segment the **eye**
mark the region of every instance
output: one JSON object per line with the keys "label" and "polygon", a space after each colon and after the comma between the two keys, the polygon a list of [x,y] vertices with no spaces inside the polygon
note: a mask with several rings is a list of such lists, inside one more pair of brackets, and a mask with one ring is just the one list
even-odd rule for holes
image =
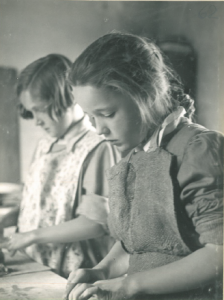
{"label": "eye", "polygon": [[50,108],[51,104],[50,104],[43,106],[39,107],[35,107],[33,110],[37,113],[48,113],[48,112]]}
{"label": "eye", "polygon": [[48,107],[44,108],[42,108],[36,109],[36,112],[39,113],[46,113],[48,111]]}
{"label": "eye", "polygon": [[111,112],[113,113],[104,114],[103,116],[107,118],[111,118],[114,117],[115,113],[116,112]]}
{"label": "eye", "polygon": [[18,105],[18,109],[20,114],[22,118],[27,119],[33,119],[33,115],[31,111],[25,109],[25,108],[21,103]]}

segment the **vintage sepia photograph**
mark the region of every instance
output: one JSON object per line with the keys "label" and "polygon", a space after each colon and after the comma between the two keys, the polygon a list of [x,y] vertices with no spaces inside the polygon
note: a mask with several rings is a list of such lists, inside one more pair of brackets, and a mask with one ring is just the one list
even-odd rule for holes
{"label": "vintage sepia photograph", "polygon": [[223,227],[224,87],[224,1],[99,1],[45,0],[0,0],[0,300],[223,300]]}

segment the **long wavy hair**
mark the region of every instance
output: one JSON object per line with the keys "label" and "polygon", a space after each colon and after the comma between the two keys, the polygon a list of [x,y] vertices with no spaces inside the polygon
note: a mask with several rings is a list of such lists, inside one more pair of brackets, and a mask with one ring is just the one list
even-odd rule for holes
{"label": "long wavy hair", "polygon": [[99,88],[107,89],[118,92],[127,96],[135,102],[139,110],[142,122],[142,130],[149,135],[153,133],[162,123],[167,116],[179,106],[184,106],[188,118],[192,117],[194,110],[194,102],[189,96],[184,94],[182,83],[178,75],[168,66],[160,49],[149,39],[126,33],[112,32],[101,37],[87,47],[75,61],[72,66],[68,79],[73,86],[82,85],[82,86],[89,85]]}
{"label": "long wavy hair", "polygon": [[[74,101],[70,85],[66,79],[67,78],[67,74],[71,67],[72,63],[69,59],[62,55],[56,54],[51,54],[46,56],[35,61],[27,66],[21,73],[18,79],[17,88],[17,98],[19,99],[22,92],[29,91],[34,98],[38,98],[45,102],[48,107],[48,113],[51,118],[56,119],[64,114],[63,113],[68,109],[67,108],[73,105]],[[23,118],[28,119],[32,119],[33,117],[32,113],[26,110],[23,105],[19,102],[19,108],[20,114]]]}

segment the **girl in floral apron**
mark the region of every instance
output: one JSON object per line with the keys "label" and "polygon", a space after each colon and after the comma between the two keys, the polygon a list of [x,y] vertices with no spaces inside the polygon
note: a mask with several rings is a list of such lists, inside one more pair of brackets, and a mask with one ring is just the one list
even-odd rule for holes
{"label": "girl in floral apron", "polygon": [[112,33],[100,38],[93,43],[77,58],[72,67],[69,78],[73,86],[73,94],[76,101],[94,120],[98,133],[104,136],[123,153],[123,159],[109,170],[108,176],[110,187],[109,201],[110,211],[108,223],[111,234],[117,241],[107,256],[93,269],[80,269],[70,274],[66,293],[67,299],[87,299],[95,294],[100,298],[117,300],[126,299],[222,299],[221,287],[222,263],[222,200],[223,138],[222,134],[207,129],[197,124],[192,123],[191,118],[194,111],[193,101],[189,96],[184,94],[181,84],[174,72],[165,63],[162,54],[155,44],[144,38],[128,34]]}
{"label": "girl in floral apron", "polygon": [[[97,135],[88,118],[74,101],[70,86],[66,80],[67,73],[71,66],[71,62],[65,56],[51,54],[32,63],[23,70],[18,80],[17,93],[20,103],[21,114],[25,119],[34,118],[36,124],[44,129],[47,135],[39,141],[24,186],[22,199],[19,211],[14,212],[14,224],[18,218],[18,233],[12,235],[5,245],[11,252],[26,247],[25,251],[33,260],[48,266],[57,273],[67,277],[71,271],[81,267],[94,267],[108,252],[113,243],[107,232],[108,200],[108,184],[104,174],[116,161],[118,156],[112,145],[103,138]],[[5,216],[6,226],[14,225],[8,224],[9,216]]]}

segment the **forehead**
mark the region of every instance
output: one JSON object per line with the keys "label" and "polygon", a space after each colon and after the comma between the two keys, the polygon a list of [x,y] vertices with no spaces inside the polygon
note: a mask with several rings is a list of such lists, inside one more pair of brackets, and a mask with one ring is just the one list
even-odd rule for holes
{"label": "forehead", "polygon": [[75,86],[77,87],[73,87],[73,94],[75,101],[79,104],[86,110],[101,110],[116,106],[118,106],[120,102],[118,99],[118,97],[114,92],[106,90],[101,88],[97,88],[90,86]]}
{"label": "forehead", "polygon": [[20,96],[20,101],[26,109],[33,109],[33,108],[42,106],[46,104],[45,102],[37,97],[33,97],[29,90],[25,90],[27,91],[23,91]]}

